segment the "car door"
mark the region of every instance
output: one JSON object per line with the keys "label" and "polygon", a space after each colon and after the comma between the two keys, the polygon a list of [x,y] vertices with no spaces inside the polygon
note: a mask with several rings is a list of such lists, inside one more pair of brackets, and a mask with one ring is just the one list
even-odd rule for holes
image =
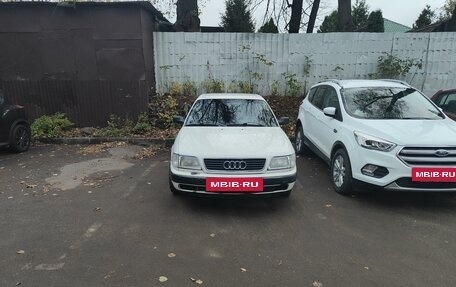
{"label": "car door", "polygon": [[320,119],[322,112],[322,108],[324,97],[325,92],[328,86],[323,85],[316,87],[316,90],[309,99],[309,104],[305,106],[304,115],[305,113],[305,119],[303,125],[304,134],[310,141],[314,145],[319,149],[321,145],[321,139],[319,135],[319,129],[321,124],[319,119]]}
{"label": "car door", "polygon": [[[317,135],[320,139],[321,151],[329,160],[332,148],[337,139],[337,134],[340,130],[340,126],[343,120],[341,110],[339,98],[337,92],[335,88],[331,86],[327,86],[325,90],[322,106],[322,110],[318,118],[319,119]],[[334,117],[328,116],[324,114],[323,110],[328,107],[332,107],[336,108],[336,113]]]}

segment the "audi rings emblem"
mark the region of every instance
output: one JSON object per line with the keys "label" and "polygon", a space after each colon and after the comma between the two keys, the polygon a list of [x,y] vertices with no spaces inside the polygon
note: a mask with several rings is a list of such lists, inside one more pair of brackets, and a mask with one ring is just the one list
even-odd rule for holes
{"label": "audi rings emblem", "polygon": [[223,164],[224,169],[227,170],[245,170],[247,166],[247,163],[244,161],[225,161]]}

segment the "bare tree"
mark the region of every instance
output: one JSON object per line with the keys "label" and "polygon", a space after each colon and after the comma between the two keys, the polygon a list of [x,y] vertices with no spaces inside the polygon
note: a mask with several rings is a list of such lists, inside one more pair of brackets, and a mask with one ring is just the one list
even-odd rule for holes
{"label": "bare tree", "polygon": [[312,5],[312,9],[310,14],[308,23],[307,28],[307,33],[313,33],[314,28],[318,12],[320,4],[320,0],[314,0]]}
{"label": "bare tree", "polygon": [[177,17],[176,22],[174,25],[176,31],[191,32],[196,32],[200,31],[200,20],[198,16],[199,13],[197,0],[178,0],[176,6],[177,4]]}
{"label": "bare tree", "polygon": [[338,18],[339,28],[341,32],[350,32],[354,31],[354,25],[352,20],[351,9],[351,0],[338,0]]}
{"label": "bare tree", "polygon": [[301,26],[302,12],[303,4],[303,0],[293,0],[293,3],[288,5],[291,9],[291,15],[290,20],[288,24],[288,29],[289,33],[299,33],[300,28]]}

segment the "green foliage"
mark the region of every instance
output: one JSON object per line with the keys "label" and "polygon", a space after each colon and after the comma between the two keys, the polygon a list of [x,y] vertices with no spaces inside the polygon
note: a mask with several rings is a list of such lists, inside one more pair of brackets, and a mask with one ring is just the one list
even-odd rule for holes
{"label": "green foliage", "polygon": [[271,61],[266,58],[266,55],[258,53],[253,53],[256,55],[253,58],[258,60],[260,62],[267,66],[271,66],[274,65],[275,62]]}
{"label": "green foliage", "polygon": [[162,96],[158,102],[158,111],[157,116],[158,116],[156,125],[161,128],[167,128],[171,126],[173,117],[178,114],[178,103],[176,99],[169,95],[165,96]]}
{"label": "green foliage", "polygon": [[253,33],[255,27],[246,0],[226,0],[225,5],[226,3],[226,9],[224,15],[222,15],[222,20],[221,24],[224,28],[226,32],[246,32]]}
{"label": "green foliage", "polygon": [[239,81],[238,84],[239,88],[241,93],[249,93],[247,94],[253,93],[254,88],[252,84],[250,82],[244,81]]}
{"label": "green foliage", "polygon": [[286,82],[286,89],[285,94],[288,96],[299,96],[302,88],[297,78],[296,74],[288,74],[284,73],[283,75],[284,75]]}
{"label": "green foliage", "polygon": [[149,122],[148,114],[146,112],[138,115],[138,118],[136,123],[132,130],[133,133],[142,135],[147,133],[151,131],[152,129],[152,127]]}
{"label": "green foliage", "polygon": [[197,87],[195,83],[196,82],[190,81],[185,81],[182,85],[182,91],[183,95],[190,96],[196,96],[197,91]]}
{"label": "green foliage", "polygon": [[271,85],[271,95],[276,96],[278,96],[280,93],[280,84],[276,79]]}
{"label": "green foliage", "polygon": [[169,94],[176,96],[181,95],[182,91],[182,85],[180,83],[176,82],[172,82],[169,89]]}
{"label": "green foliage", "polygon": [[52,138],[59,137],[63,136],[63,132],[67,129],[71,127],[73,124],[66,116],[64,113],[57,113],[50,116],[42,116],[38,118],[33,122],[31,126],[32,136],[35,137],[43,137]]}
{"label": "green foliage", "polygon": [[422,66],[422,60],[410,59],[411,58],[402,59],[391,54],[386,53],[385,55],[379,57],[378,60],[377,72],[376,76],[380,78],[396,79],[402,76],[404,76],[409,72],[412,67],[416,67],[421,70]]}
{"label": "green foliage", "polygon": [[204,91],[208,93],[220,93],[224,92],[225,89],[223,81],[215,79],[211,77],[210,77],[202,83]]}
{"label": "green foliage", "polygon": [[419,16],[413,25],[413,29],[419,29],[429,25],[433,22],[436,16],[434,11],[433,11],[429,5],[425,5],[427,6],[424,8]]}
{"label": "green foliage", "polygon": [[367,30],[368,21],[369,13],[369,8],[365,0],[356,0],[355,4],[352,8],[352,18],[354,26],[354,31],[359,32],[363,32]]}
{"label": "green foliage", "polygon": [[447,0],[442,8],[442,11],[440,16],[440,20],[449,20],[453,15],[456,9],[456,0]]}
{"label": "green foliage", "polygon": [[123,124],[122,126],[122,121],[119,116],[111,114],[107,122],[107,127],[100,130],[96,135],[97,136],[110,137],[118,137],[122,135],[122,130]]}
{"label": "green foliage", "polygon": [[368,18],[367,29],[366,31],[369,32],[384,32],[384,21],[383,16],[381,10],[378,10],[371,12]]}
{"label": "green foliage", "polygon": [[271,17],[270,20],[267,22],[261,27],[260,28],[258,32],[261,33],[279,33],[277,25],[275,24],[273,19]]}
{"label": "green foliage", "polygon": [[318,31],[316,32],[320,33],[323,33],[336,32],[339,30],[338,23],[338,14],[337,9],[330,14],[331,15],[325,16],[325,17]]}

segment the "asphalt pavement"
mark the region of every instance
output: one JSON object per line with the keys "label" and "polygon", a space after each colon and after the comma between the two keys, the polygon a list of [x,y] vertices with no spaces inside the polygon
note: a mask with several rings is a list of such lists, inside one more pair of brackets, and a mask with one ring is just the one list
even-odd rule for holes
{"label": "asphalt pavement", "polygon": [[437,194],[366,192],[350,197],[340,196],[332,190],[326,165],[315,156],[298,158],[298,180],[290,198],[231,197],[211,198],[172,195],[168,188],[168,150],[161,150],[154,158],[132,159],[141,147],[123,146],[89,154],[77,146],[40,145],[23,154],[11,154],[0,150],[0,286],[148,286],[315,286],[456,286],[456,194]]}

